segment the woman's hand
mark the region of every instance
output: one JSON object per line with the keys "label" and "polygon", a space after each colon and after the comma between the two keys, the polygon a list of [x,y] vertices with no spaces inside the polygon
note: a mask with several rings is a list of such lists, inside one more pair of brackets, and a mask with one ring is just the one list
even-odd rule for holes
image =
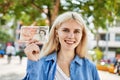
{"label": "woman's hand", "polygon": [[27,44],[25,49],[24,50],[25,53],[29,60],[36,61],[39,59],[40,51],[40,49],[38,45],[43,45],[41,43],[35,40],[30,40]]}

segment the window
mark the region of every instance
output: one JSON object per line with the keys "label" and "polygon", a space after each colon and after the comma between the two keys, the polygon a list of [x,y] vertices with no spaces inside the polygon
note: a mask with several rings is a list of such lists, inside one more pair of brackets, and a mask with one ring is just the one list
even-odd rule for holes
{"label": "window", "polygon": [[115,41],[120,41],[120,34],[116,34],[115,37]]}
{"label": "window", "polygon": [[[100,40],[107,40],[107,35],[105,34],[100,34]],[[108,40],[110,40],[110,34],[108,34]]]}

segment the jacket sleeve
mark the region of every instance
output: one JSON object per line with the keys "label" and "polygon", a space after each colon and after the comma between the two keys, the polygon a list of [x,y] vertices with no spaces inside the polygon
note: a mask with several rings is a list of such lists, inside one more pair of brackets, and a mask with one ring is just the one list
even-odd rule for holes
{"label": "jacket sleeve", "polygon": [[98,72],[98,71],[95,65],[93,67],[93,80],[100,80],[100,78]]}
{"label": "jacket sleeve", "polygon": [[34,61],[28,60],[27,63],[27,68],[25,78],[24,76],[23,80],[39,80],[40,76],[39,74],[40,70],[39,72],[40,68],[40,64],[39,61]]}

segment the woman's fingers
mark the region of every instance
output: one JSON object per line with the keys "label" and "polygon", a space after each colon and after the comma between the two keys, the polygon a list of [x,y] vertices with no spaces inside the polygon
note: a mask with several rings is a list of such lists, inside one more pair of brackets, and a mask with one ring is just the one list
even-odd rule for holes
{"label": "woman's fingers", "polygon": [[26,46],[30,44],[35,43],[37,45],[43,45],[43,43],[37,40],[32,40],[34,39],[30,40],[28,40],[30,41],[26,43]]}
{"label": "woman's fingers", "polygon": [[36,44],[32,43],[32,44],[27,45],[25,49],[24,50],[25,54],[27,55],[28,59],[35,61],[39,59],[39,56],[40,50],[38,46]]}
{"label": "woman's fingers", "polygon": [[38,45],[43,45],[43,43],[39,41],[34,43]]}
{"label": "woman's fingers", "polygon": [[26,44],[26,47],[28,45],[36,42],[36,40],[31,40],[33,39],[29,40]]}

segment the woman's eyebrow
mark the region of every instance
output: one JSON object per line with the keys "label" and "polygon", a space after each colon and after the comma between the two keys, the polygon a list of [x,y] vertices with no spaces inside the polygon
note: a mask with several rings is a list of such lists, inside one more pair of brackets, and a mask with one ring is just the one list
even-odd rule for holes
{"label": "woman's eyebrow", "polygon": [[60,28],[63,29],[70,29],[68,28]]}
{"label": "woman's eyebrow", "polygon": [[80,31],[82,30],[80,29],[74,29]]}
{"label": "woman's eyebrow", "polygon": [[[81,30],[79,31],[83,30],[81,28],[77,29],[79,28],[73,30]],[[63,29],[70,29],[68,28],[60,28]]]}

